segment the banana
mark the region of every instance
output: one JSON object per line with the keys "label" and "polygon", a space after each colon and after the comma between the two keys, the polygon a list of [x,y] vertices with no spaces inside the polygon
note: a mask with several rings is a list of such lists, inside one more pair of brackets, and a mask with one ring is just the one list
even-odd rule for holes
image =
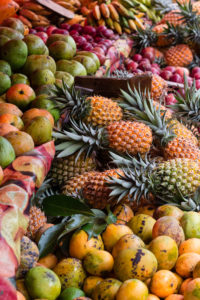
{"label": "banana", "polygon": [[63,7],[72,11],[74,10],[74,6],[71,4],[64,1],[58,1],[57,4]]}
{"label": "banana", "polygon": [[95,26],[96,26],[95,20],[93,16],[93,12],[91,11],[87,16],[87,20],[90,25]]}
{"label": "banana", "polygon": [[95,8],[94,6],[92,13],[93,11],[93,15],[96,20],[100,20],[101,18],[101,13],[99,5],[95,5]]}
{"label": "banana", "polygon": [[129,17],[129,15],[128,11],[123,5],[119,3],[114,1],[113,3],[112,1],[112,5],[114,5],[114,6],[117,10],[120,15],[127,17]]}
{"label": "banana", "polygon": [[106,24],[104,19],[100,19],[99,21],[98,19],[98,25],[101,26],[105,26]]}
{"label": "banana", "polygon": [[106,21],[107,26],[111,28],[111,29],[115,29],[114,28],[113,20],[110,18],[108,18],[104,21]]}
{"label": "banana", "polygon": [[122,33],[122,28],[120,24],[118,22],[114,21],[113,24],[114,24],[114,28],[117,32],[117,33],[121,35]]}
{"label": "banana", "polygon": [[44,26],[45,27],[50,25],[50,22],[38,21],[33,21],[32,23],[33,27]]}
{"label": "banana", "polygon": [[26,2],[23,4],[23,8],[26,9],[31,10],[35,12],[38,12],[44,9],[44,7],[36,3],[32,2]]}
{"label": "banana", "polygon": [[109,12],[110,10],[110,15],[113,21],[115,21],[119,22],[119,15],[117,11],[113,5],[111,4],[113,3],[109,4],[108,3]]}
{"label": "banana", "polygon": [[134,5],[132,1],[130,0],[120,0],[120,3],[125,7],[128,9],[134,7]]}
{"label": "banana", "polygon": [[126,27],[124,28],[129,28],[128,20],[124,17],[122,15],[121,20],[123,28]]}
{"label": "banana", "polygon": [[21,15],[20,14],[18,18],[22,21],[22,23],[30,28],[32,28],[32,24],[28,19]]}
{"label": "banana", "polygon": [[23,8],[19,11],[20,15],[21,15],[25,17],[31,21],[39,21],[39,18],[37,14],[30,10],[26,9],[23,9]]}
{"label": "banana", "polygon": [[107,5],[108,4],[102,3],[100,6],[100,10],[103,17],[105,18],[109,18],[110,16],[110,11]]}
{"label": "banana", "polygon": [[129,28],[133,31],[137,31],[137,27],[134,21],[135,20],[130,19],[128,20]]}
{"label": "banana", "polygon": [[45,16],[39,15],[38,14],[39,21],[50,23],[50,22]]}
{"label": "banana", "polygon": [[140,19],[135,16],[134,18],[134,22],[137,27],[142,29],[143,31],[145,28],[145,27]]}

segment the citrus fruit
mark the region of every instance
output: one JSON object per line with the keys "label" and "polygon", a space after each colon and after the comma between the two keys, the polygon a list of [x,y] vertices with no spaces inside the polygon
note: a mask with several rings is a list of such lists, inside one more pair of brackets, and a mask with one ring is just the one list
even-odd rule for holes
{"label": "citrus fruit", "polygon": [[18,31],[22,34],[24,34],[24,25],[20,20],[16,18],[11,17],[3,21],[2,25],[13,29]]}
{"label": "citrus fruit", "polygon": [[64,290],[61,294],[59,298],[61,300],[72,300],[77,297],[85,296],[85,294],[81,289],[73,287],[71,287],[64,289]]}
{"label": "citrus fruit", "polygon": [[43,69],[41,70],[37,70],[30,75],[31,85],[35,87],[37,87],[43,85],[49,84],[53,84],[55,83],[55,79],[54,75],[51,70],[47,69]]}
{"label": "citrus fruit", "polygon": [[34,298],[45,298],[49,300],[55,300],[60,294],[61,290],[61,286],[60,281],[57,275],[51,270],[47,268],[40,266],[33,268],[29,270],[25,278],[25,284],[31,297]]}
{"label": "citrus fruit", "polygon": [[11,76],[11,81],[12,85],[18,84],[20,83],[30,85],[30,83],[28,77],[25,75],[20,73],[16,73],[12,75]]}
{"label": "citrus fruit", "polygon": [[39,116],[32,119],[25,129],[26,132],[31,135],[35,144],[36,145],[40,145],[47,142],[51,140],[52,134],[52,125],[50,121],[45,117],[41,116]]}
{"label": "citrus fruit", "polygon": [[146,285],[141,281],[136,279],[129,279],[131,280],[124,281],[121,285],[116,295],[116,300],[125,300],[123,299],[130,300],[147,300],[148,294],[148,289]]}
{"label": "citrus fruit", "polygon": [[4,136],[10,142],[13,147],[15,151],[15,155],[17,156],[21,155],[26,152],[30,151],[34,149],[34,144],[33,140],[31,136],[25,132],[19,131],[14,131],[16,132],[11,132]]}
{"label": "citrus fruit", "polygon": [[44,54],[45,50],[45,44],[41,38],[40,37],[33,34],[29,34],[24,38],[24,42],[25,42],[28,48],[28,55],[33,55],[31,54],[39,55]]}

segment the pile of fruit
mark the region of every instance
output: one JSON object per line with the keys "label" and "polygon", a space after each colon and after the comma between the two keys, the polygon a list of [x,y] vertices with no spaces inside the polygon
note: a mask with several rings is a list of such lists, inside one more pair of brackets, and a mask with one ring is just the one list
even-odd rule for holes
{"label": "pile of fruit", "polygon": [[[91,2],[86,0],[54,1],[77,14],[73,20],[64,20],[34,0],[18,1],[16,15],[3,21],[0,27],[0,188],[10,187],[8,199],[0,196],[1,216],[16,202],[10,203],[11,193],[20,203],[20,207],[26,206],[12,189],[20,174],[25,182],[17,184],[27,192],[26,203],[30,201],[30,206],[21,211],[21,215],[29,214],[29,222],[20,227],[15,236],[12,232],[13,220],[8,230],[6,244],[1,245],[2,238],[0,234],[0,246],[7,255],[9,269],[16,269],[17,300],[43,299],[48,300],[115,300],[200,300],[200,171],[199,167],[200,155],[199,143],[200,139],[200,57],[200,7],[200,1],[120,0]],[[101,96],[89,91],[87,95],[75,86],[77,76],[103,76],[118,80],[130,80],[134,76],[140,78],[140,74],[147,74],[151,80],[150,88],[129,86],[120,92],[117,98],[106,98],[103,83]],[[43,148],[37,155],[37,147],[49,142],[55,143],[56,153],[50,169],[50,161],[45,166],[46,170],[42,173],[40,163],[30,167],[31,159],[47,154]],[[14,169],[15,161],[22,157],[27,157],[18,168]],[[16,300],[9,289],[8,299]],[[2,275],[0,271],[0,290],[2,290]],[[21,243],[17,242],[20,235]]]}

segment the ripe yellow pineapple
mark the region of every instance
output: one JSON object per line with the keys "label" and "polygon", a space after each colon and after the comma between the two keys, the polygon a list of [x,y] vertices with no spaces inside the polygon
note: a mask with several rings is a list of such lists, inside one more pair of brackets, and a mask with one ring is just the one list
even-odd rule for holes
{"label": "ripe yellow pineapple", "polygon": [[29,215],[29,223],[27,231],[27,236],[32,239],[34,239],[36,234],[37,230],[45,224],[46,224],[47,220],[45,216],[44,212],[41,211],[41,209],[35,206],[33,206],[30,208]]}
{"label": "ripe yellow pineapple", "polygon": [[171,47],[166,51],[165,56],[166,63],[171,66],[176,66],[185,67],[189,65],[193,60],[193,55],[191,50],[188,45],[184,44],[181,44]]}
{"label": "ripe yellow pineapple", "polygon": [[162,97],[166,94],[167,90],[167,86],[168,86],[166,81],[158,75],[157,74],[153,74],[152,76],[151,91],[151,96],[153,100],[157,101],[161,100]]}
{"label": "ripe yellow pineapple", "polygon": [[67,86],[63,81],[63,87],[61,88],[57,87],[57,95],[52,98],[61,109],[64,114],[76,120],[81,120],[94,126],[106,126],[114,121],[118,121],[122,119],[123,115],[121,108],[118,106],[117,102],[111,99],[104,97],[99,96],[87,97],[81,96],[80,93],[73,88],[71,92]]}
{"label": "ripe yellow pineapple", "polygon": [[167,46],[171,43],[170,39],[169,39],[163,34],[162,34],[165,30],[166,29],[168,28],[167,24],[163,23],[162,24],[156,25],[152,30],[158,34],[158,38],[156,44],[159,47],[163,47]]}
{"label": "ripe yellow pineapple", "polygon": [[177,10],[173,10],[168,13],[164,15],[164,16],[158,24],[166,24],[168,23],[175,26],[178,25],[179,25],[183,23],[182,16],[178,13],[181,11]]}

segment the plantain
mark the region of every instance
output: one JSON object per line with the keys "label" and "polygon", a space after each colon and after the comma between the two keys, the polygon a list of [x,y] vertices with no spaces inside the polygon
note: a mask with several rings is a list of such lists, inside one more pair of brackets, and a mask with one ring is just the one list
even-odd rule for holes
{"label": "plantain", "polygon": [[27,27],[32,28],[32,23],[25,17],[21,15],[18,16],[20,17],[18,17],[24,25],[29,26]]}
{"label": "plantain", "polygon": [[96,20],[100,20],[101,18],[101,13],[99,5],[95,5],[92,11],[93,15]]}
{"label": "plantain", "polygon": [[117,11],[113,5],[111,4],[113,3],[109,4],[108,3],[109,12],[110,10],[110,15],[112,20],[115,21],[119,22],[119,15]]}
{"label": "plantain", "polygon": [[122,33],[122,28],[120,24],[117,22],[115,21],[113,22],[114,28],[117,32],[117,33],[121,35]]}
{"label": "plantain", "polygon": [[45,9],[42,10],[38,13],[43,16],[48,16],[52,15],[52,11]]}
{"label": "plantain", "polygon": [[121,23],[124,29],[125,26],[125,28],[129,28],[128,20],[124,17],[122,15],[121,19]]}
{"label": "plantain", "polygon": [[83,16],[85,16],[89,15],[90,11],[86,6],[82,6],[84,7],[81,7],[81,12]]}
{"label": "plantain", "polygon": [[36,12],[38,12],[44,9],[44,7],[39,4],[32,2],[26,2],[23,4],[23,8],[26,9]]}
{"label": "plantain", "polygon": [[137,27],[142,29],[143,31],[145,28],[145,27],[142,22],[139,18],[138,19],[136,15],[134,18],[134,22]]}
{"label": "plantain", "polygon": [[98,19],[98,25],[101,26],[105,26],[106,24],[105,20],[104,19],[100,19],[99,21]]}
{"label": "plantain", "polygon": [[137,27],[134,20],[133,19],[129,19],[128,21],[129,27],[132,31],[137,31]]}
{"label": "plantain", "polygon": [[23,9],[23,7],[19,12],[19,14],[23,16],[32,21],[38,21],[39,19],[38,15],[32,11],[27,9]]}
{"label": "plantain", "polygon": [[105,18],[109,18],[110,16],[110,11],[107,5],[108,4],[102,3],[100,6],[101,15]]}
{"label": "plantain", "polygon": [[128,11],[123,5],[119,3],[114,1],[113,3],[112,1],[112,3],[117,10],[120,15],[122,16],[129,17],[129,15]]}
{"label": "plantain", "polygon": [[112,29],[114,29],[114,27],[113,20],[110,18],[108,18],[105,20],[108,27]]}
{"label": "plantain", "polygon": [[131,30],[128,28],[123,28],[124,32],[128,33],[126,34],[131,34]]}

